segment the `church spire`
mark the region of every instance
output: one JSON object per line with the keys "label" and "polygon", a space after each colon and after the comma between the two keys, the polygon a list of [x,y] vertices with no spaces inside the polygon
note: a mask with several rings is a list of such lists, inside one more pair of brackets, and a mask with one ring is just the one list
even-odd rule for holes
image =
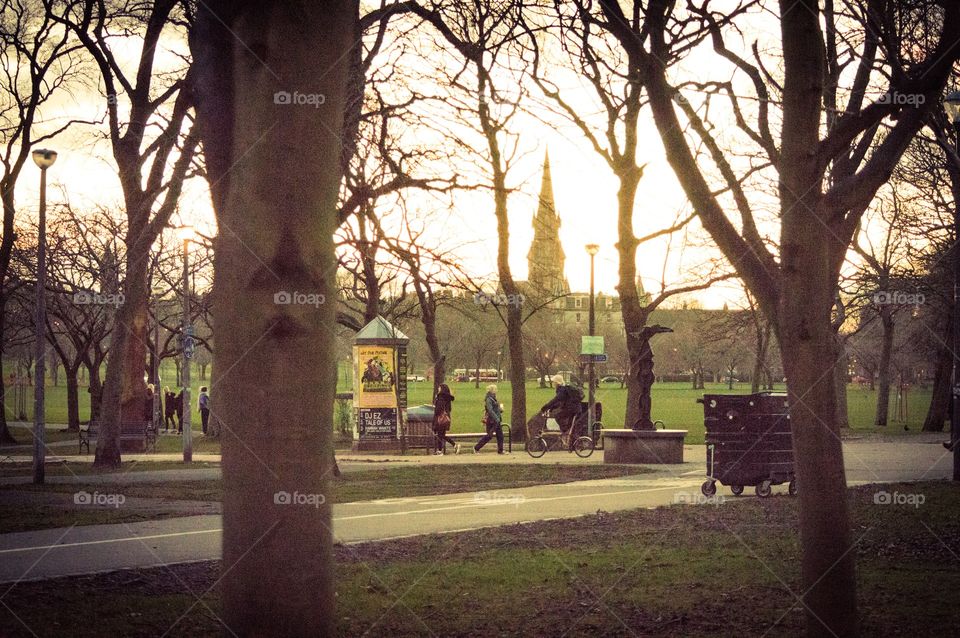
{"label": "church spire", "polygon": [[570,291],[564,272],[565,257],[559,237],[560,219],[555,207],[549,158],[549,153],[545,152],[538,209],[533,221],[534,237],[528,256],[528,279],[534,287],[551,294],[565,294]]}

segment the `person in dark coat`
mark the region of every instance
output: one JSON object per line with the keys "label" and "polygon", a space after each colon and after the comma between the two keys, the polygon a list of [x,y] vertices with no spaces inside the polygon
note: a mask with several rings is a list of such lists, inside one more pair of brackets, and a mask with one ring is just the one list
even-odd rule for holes
{"label": "person in dark coat", "polygon": [[163,390],[164,430],[173,429],[176,411],[176,399],[174,393],[171,392],[169,387],[165,386]]}
{"label": "person in dark coat", "polygon": [[178,434],[182,434],[183,426],[184,392],[182,388],[181,388],[180,392],[175,396],[174,403],[178,424]]}
{"label": "person in dark coat", "polygon": [[565,384],[562,376],[557,374],[551,380],[557,390],[553,399],[540,408],[540,412],[546,416],[549,411],[549,415],[556,419],[561,431],[568,437],[568,449],[571,450],[575,438],[572,431],[576,419],[582,409],[583,392],[574,386]]}
{"label": "person in dark coat", "polygon": [[[451,425],[450,420],[452,413],[452,403],[455,399],[450,390],[448,384],[440,384],[434,404],[433,429],[436,435],[436,455],[443,455],[445,452],[445,444],[448,443],[453,446],[455,455],[460,453],[460,445],[446,435]],[[445,424],[438,423],[442,414],[445,414],[447,418]]]}
{"label": "person in dark coat", "polygon": [[486,430],[485,436],[480,439],[474,448],[474,454],[479,453],[480,449],[495,436],[497,441],[498,454],[504,454],[503,447],[503,436],[501,428],[502,422],[502,407],[496,397],[497,387],[494,383],[487,387],[487,391],[484,402],[484,415]]}

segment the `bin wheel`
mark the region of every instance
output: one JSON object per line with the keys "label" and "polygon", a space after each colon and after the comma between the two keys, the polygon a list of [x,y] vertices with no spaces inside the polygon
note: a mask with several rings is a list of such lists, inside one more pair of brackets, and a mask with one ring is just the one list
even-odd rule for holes
{"label": "bin wheel", "polygon": [[739,496],[743,493],[744,489],[744,486],[740,485],[733,485],[731,486],[730,487],[731,491],[734,495]]}
{"label": "bin wheel", "polygon": [[585,458],[591,456],[594,450],[594,443],[591,437],[586,436],[582,436],[575,439],[573,448],[575,453],[578,457]]}
{"label": "bin wheel", "polygon": [[763,498],[768,497],[772,494],[771,483],[769,480],[765,480],[756,486],[756,492],[757,496]]}
{"label": "bin wheel", "polygon": [[547,452],[547,444],[544,438],[540,436],[536,436],[529,439],[525,444],[525,449],[532,458],[540,458]]}
{"label": "bin wheel", "polygon": [[717,490],[715,482],[711,480],[706,480],[701,486],[701,491],[703,495],[707,497],[711,497],[715,495]]}
{"label": "bin wheel", "polygon": [[797,486],[797,482],[795,478],[789,482],[788,486],[788,490],[789,494],[793,496],[797,494],[798,489]]}

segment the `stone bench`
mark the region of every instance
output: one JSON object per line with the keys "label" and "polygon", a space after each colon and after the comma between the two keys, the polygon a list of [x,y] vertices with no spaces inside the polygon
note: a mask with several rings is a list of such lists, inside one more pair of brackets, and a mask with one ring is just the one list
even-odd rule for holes
{"label": "stone bench", "polygon": [[683,464],[683,446],[687,430],[652,430],[602,429],[604,463],[617,464]]}

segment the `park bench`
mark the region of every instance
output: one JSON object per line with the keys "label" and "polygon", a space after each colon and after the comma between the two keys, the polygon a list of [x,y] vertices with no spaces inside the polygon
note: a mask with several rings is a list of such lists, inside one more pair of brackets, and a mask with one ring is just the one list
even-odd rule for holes
{"label": "park bench", "polygon": [[405,425],[403,436],[401,438],[401,449],[404,454],[407,449],[416,448],[422,448],[432,453],[436,448],[436,436],[432,426],[432,422],[426,421],[408,420]]}
{"label": "park bench", "polygon": [[[157,433],[156,427],[150,421],[144,420],[122,421],[120,425],[120,451],[137,452],[145,452],[149,450],[156,451]],[[78,453],[82,453],[85,445],[89,454],[91,441],[95,443],[99,435],[99,424],[91,421],[86,428],[81,428],[79,432],[79,448]]]}
{"label": "park bench", "polygon": [[[436,448],[436,435],[432,427],[432,422],[416,421],[408,421],[406,425],[406,431],[401,440],[403,453],[412,448],[422,448],[431,454]],[[448,432],[447,437],[455,441],[478,441],[487,434],[484,432],[471,432],[467,433],[457,432]],[[512,452],[512,442],[510,425],[505,423],[501,425],[508,451]]]}
{"label": "park bench", "polygon": [[[448,432],[447,436],[454,441],[466,440],[464,441],[478,441],[486,435],[486,432],[454,433]],[[501,430],[503,431],[504,439],[508,452],[512,452],[512,437],[510,425],[506,423],[501,423]]]}

